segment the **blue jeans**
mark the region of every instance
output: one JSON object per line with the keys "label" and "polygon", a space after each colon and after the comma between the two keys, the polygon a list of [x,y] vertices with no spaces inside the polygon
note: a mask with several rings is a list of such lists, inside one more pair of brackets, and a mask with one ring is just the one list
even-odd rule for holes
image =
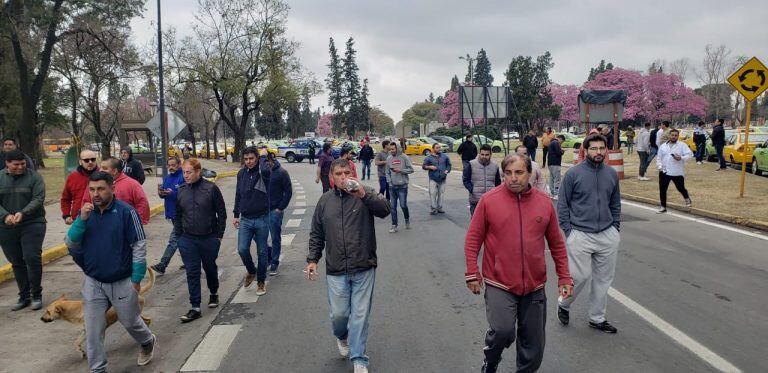
{"label": "blue jeans", "polygon": [[369,358],[365,354],[368,333],[369,317],[371,309],[375,278],[375,267],[368,270],[346,275],[335,276],[327,275],[328,296],[333,335],[338,339],[347,341],[350,347],[350,360],[354,363],[368,365]]}
{"label": "blue jeans", "polygon": [[200,284],[201,264],[206,276],[207,285],[211,294],[217,294],[219,286],[217,267],[216,260],[218,256],[220,245],[220,241],[215,235],[203,236],[198,236],[182,235],[178,240],[178,248],[185,266],[190,303],[193,308],[199,308],[201,301],[201,288]]}
{"label": "blue jeans", "polygon": [[478,203],[480,202],[470,202],[470,214],[471,218],[473,216]]}
{"label": "blue jeans", "polygon": [[385,195],[386,199],[390,201],[390,193],[388,185],[388,180],[387,182],[386,176],[379,176],[379,186],[380,184],[379,194],[381,194]]}
{"label": "blue jeans", "polygon": [[361,175],[361,179],[365,179],[367,177],[370,181],[371,165],[371,160],[362,160],[362,164],[363,164]]}
{"label": "blue jeans", "polygon": [[527,148],[528,154],[529,156],[532,161],[535,161],[536,153],[536,148],[529,148],[528,150]]}
{"label": "blue jeans", "polygon": [[[247,218],[241,217],[238,232],[238,253],[249,274],[256,274],[257,278],[257,282],[264,282],[266,278],[267,266],[268,262],[267,241],[270,228],[269,225],[269,214],[265,214],[257,218]],[[257,245],[257,254],[258,262],[255,267],[250,251],[250,243],[252,239]]]}
{"label": "blue jeans", "polygon": [[407,196],[408,188],[407,183],[406,185],[394,186],[390,188],[391,205],[392,207],[391,211],[392,223],[393,227],[398,225],[397,209],[398,201],[399,200],[401,208],[403,212],[404,218],[407,222],[409,219],[409,212],[407,204]]}
{"label": "blue jeans", "polygon": [[714,145],[715,148],[719,163],[720,169],[725,169],[726,167],[725,159],[723,153],[724,145]]}
{"label": "blue jeans", "polygon": [[649,153],[647,161],[646,168],[650,165],[654,158],[657,154],[658,152],[658,148],[653,147],[649,147]]}
{"label": "blue jeans", "polygon": [[276,269],[279,265],[280,261],[279,261],[281,253],[281,229],[284,215],[284,211],[278,212],[272,209],[269,213],[269,231],[271,238],[271,246],[269,246],[268,259],[268,263]]}
{"label": "blue jeans", "polygon": [[696,148],[695,157],[697,162],[702,162],[704,157],[706,153],[706,144],[704,143],[698,143],[700,144],[696,144]]}
{"label": "blue jeans", "polygon": [[169,237],[167,246],[160,261],[158,265],[164,271],[168,266],[173,256],[177,250],[178,246],[177,244],[178,240],[178,236],[175,233],[175,231],[172,227]]}

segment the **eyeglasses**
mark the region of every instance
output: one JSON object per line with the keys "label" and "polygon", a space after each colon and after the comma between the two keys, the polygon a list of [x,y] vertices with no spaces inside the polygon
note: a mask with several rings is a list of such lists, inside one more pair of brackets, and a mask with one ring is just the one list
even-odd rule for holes
{"label": "eyeglasses", "polygon": [[606,150],[608,148],[606,147],[589,147],[588,150],[591,151],[597,151],[602,152]]}
{"label": "eyeglasses", "polygon": [[88,158],[84,159],[82,159],[80,160],[86,163],[89,163],[96,162],[96,158]]}

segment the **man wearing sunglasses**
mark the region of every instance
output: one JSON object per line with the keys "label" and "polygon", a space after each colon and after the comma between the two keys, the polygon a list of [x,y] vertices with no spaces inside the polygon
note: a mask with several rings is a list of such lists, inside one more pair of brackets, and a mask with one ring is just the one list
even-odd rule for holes
{"label": "man wearing sunglasses", "polygon": [[62,217],[67,225],[71,225],[82,206],[83,195],[87,189],[89,177],[97,168],[97,154],[90,150],[83,150],[80,155],[78,168],[68,176],[62,193],[60,202]]}

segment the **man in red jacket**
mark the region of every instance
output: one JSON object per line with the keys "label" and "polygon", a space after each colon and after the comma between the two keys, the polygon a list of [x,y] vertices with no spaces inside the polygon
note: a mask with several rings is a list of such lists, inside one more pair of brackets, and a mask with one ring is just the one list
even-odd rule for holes
{"label": "man in red jacket", "polygon": [[[132,206],[136,211],[140,218],[142,225],[148,225],[150,217],[150,210],[148,200],[143,188],[137,181],[125,175],[122,171],[122,162],[114,157],[105,158],[101,163],[101,171],[106,172],[114,176],[114,192],[117,199],[125,202]],[[83,198],[83,203],[91,202],[90,193],[84,193]]]}
{"label": "man in red jacket", "polygon": [[82,205],[83,197],[87,189],[89,177],[97,167],[97,154],[90,150],[83,150],[80,154],[79,162],[80,166],[68,176],[61,196],[60,202],[62,217],[67,225],[70,225],[78,214]]}
{"label": "man in red jacket", "polygon": [[[566,299],[571,295],[573,281],[569,273],[565,242],[559,227],[557,215],[549,196],[529,185],[532,169],[531,159],[525,155],[511,154],[502,161],[503,183],[482,196],[473,215],[465,240],[466,271],[465,276],[467,286],[473,294],[480,294],[483,284],[487,285],[485,292],[486,311],[489,327],[486,334],[482,372],[496,372],[503,350],[517,339],[517,372],[533,372],[539,368],[544,353],[545,337],[546,304],[545,283],[547,279],[545,253],[545,237],[554,261],[558,278],[559,294]],[[478,256],[483,246],[482,273],[478,270]]]}

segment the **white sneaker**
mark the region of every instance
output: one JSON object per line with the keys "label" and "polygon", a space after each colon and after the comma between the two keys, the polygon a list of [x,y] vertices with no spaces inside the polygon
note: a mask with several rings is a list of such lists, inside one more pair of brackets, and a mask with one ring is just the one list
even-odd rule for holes
{"label": "white sneaker", "polygon": [[354,373],[368,373],[369,371],[367,367],[367,366],[360,364],[354,364]]}
{"label": "white sneaker", "polygon": [[667,212],[667,209],[663,207],[659,207],[656,212],[658,214],[662,214]]}
{"label": "white sneaker", "polygon": [[398,230],[397,226],[392,226],[389,231],[389,233],[396,233]]}
{"label": "white sneaker", "polygon": [[341,340],[337,339],[337,347],[341,356],[346,358],[347,357],[348,357],[350,353],[350,349],[347,341],[345,340]]}

